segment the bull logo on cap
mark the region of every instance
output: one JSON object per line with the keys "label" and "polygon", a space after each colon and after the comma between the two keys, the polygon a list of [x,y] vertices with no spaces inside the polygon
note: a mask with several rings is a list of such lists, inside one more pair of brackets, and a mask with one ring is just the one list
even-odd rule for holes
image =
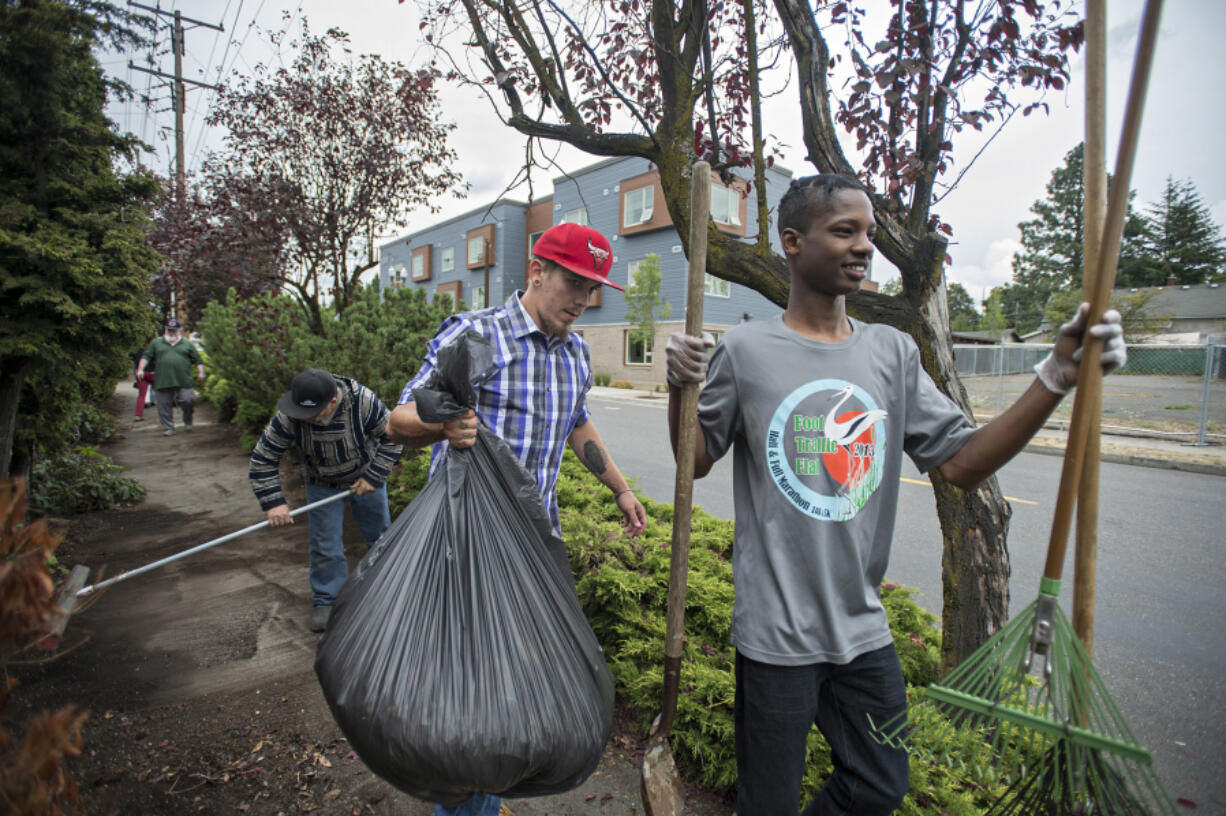
{"label": "bull logo on cap", "polygon": [[594,261],[594,265],[597,270],[602,268],[608,259],[609,255],[609,251],[595,245],[589,237],[588,242],[588,250],[592,256]]}

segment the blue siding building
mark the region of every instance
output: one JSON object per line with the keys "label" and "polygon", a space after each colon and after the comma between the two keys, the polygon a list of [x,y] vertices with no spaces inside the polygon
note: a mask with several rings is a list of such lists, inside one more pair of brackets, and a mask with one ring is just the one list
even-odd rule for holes
{"label": "blue siding building", "polygon": [[[626,287],[639,263],[650,253],[660,257],[661,295],[671,306],[671,316],[658,322],[654,345],[631,342],[624,300],[620,292],[605,286],[573,327],[591,346],[593,371],[648,389],[665,383],[663,354],[654,355],[653,348],[662,348],[668,334],[684,327],[687,263],[678,234],[667,212],[657,172],[646,159],[614,157],[554,179],[553,194],[530,204],[503,198],[383,245],[380,249],[380,279],[383,287],[424,287],[428,293],[450,297],[472,309],[499,304],[525,286],[530,246],[547,227],[566,221],[588,224],[608,236],[614,254],[610,279]],[[781,309],[753,290],[708,276],[703,311],[704,329],[718,334],[741,321],[777,315]],[[716,178],[712,185],[712,215],[723,231],[752,240],[758,233],[755,208],[745,195],[743,181],[726,188]],[[776,167],[767,171],[767,197],[773,211],[791,179],[790,171]],[[769,225],[771,245],[780,251],[774,223]]]}

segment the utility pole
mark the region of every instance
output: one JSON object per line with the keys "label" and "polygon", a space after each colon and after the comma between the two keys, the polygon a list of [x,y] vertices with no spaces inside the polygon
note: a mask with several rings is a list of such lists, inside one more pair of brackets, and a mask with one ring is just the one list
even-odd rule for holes
{"label": "utility pole", "polygon": [[[182,60],[185,53],[184,21],[196,26],[209,28],[224,33],[224,27],[185,17],[177,9],[173,13],[129,0],[128,5],[148,11],[158,16],[173,16],[172,45],[174,56],[174,74],[170,75],[163,72],[140,67],[129,61],[128,65],[131,69],[172,80],[172,101],[175,118],[175,200],[181,212],[185,199],[186,178],[184,140],[184,122],[186,91],[185,82],[194,86],[218,90],[218,86],[183,78],[182,73]],[[170,316],[178,318],[178,307],[176,293],[173,286],[170,295]]]}

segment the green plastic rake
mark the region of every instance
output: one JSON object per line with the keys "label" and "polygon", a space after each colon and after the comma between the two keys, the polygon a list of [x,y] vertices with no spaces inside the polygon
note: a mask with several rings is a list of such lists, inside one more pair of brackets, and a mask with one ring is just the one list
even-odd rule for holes
{"label": "green plastic rake", "polygon": [[[1174,814],[1174,805],[1153,771],[1151,754],[1139,744],[1091,663],[1086,650],[1059,606],[1060,580],[1079,483],[1088,495],[1097,493],[1097,456],[1091,469],[1085,461],[1091,432],[1097,430],[1101,390],[1101,343],[1087,336],[1045,567],[1038,598],[939,683],[930,684],[904,715],[874,727],[878,740],[976,772],[982,784],[1008,787],[989,813],[995,816],[1148,816]],[[1140,120],[1162,0],[1147,0],[1115,173],[1095,267],[1086,269],[1087,291],[1092,292],[1089,323],[1098,322],[1107,307],[1114,281]]]}
{"label": "green plastic rake", "polygon": [[877,727],[877,739],[980,774],[976,781],[988,786],[1007,785],[1007,790],[988,813],[997,816],[1035,816],[1039,814],[1146,816],[1175,813],[1170,800],[1153,770],[1150,753],[1141,746],[1110,695],[1057,601],[1061,582],[1044,578],[1039,597],[944,679],[925,688],[906,716]]}

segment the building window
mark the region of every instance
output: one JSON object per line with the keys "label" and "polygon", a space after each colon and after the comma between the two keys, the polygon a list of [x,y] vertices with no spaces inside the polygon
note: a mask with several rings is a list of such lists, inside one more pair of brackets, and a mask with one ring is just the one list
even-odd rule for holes
{"label": "building window", "polygon": [[428,280],[431,278],[431,265],[432,245],[425,245],[412,251],[410,263],[410,276],[412,281],[417,282]]}
{"label": "building window", "polygon": [[741,197],[740,192],[734,188],[712,185],[711,196],[711,214],[714,221],[720,224],[731,226],[741,226],[742,222],[740,217]]}
{"label": "building window", "polygon": [[405,266],[400,263],[396,263],[389,266],[389,284],[390,288],[403,288],[405,285]]}
{"label": "building window", "polygon": [[635,285],[635,279],[641,264],[642,264],[642,260],[630,261],[628,265],[627,284],[627,288],[631,287]]}
{"label": "building window", "polygon": [[617,188],[619,192],[618,205],[619,209],[618,222],[619,235],[630,235],[671,226],[671,220],[661,194],[660,176],[658,172],[653,171],[621,181]]}
{"label": "building window", "polygon": [[466,235],[466,248],[465,252],[466,268],[471,269],[487,267],[495,265],[495,249],[494,245],[495,233],[495,224],[487,224],[468,231]]}
{"label": "building window", "polygon": [[640,225],[650,222],[653,216],[654,190],[654,185],[650,184],[627,192],[623,196],[623,227],[631,227]]}
{"label": "building window", "polygon": [[467,266],[483,265],[485,253],[485,241],[484,236],[475,236],[467,240]]}
{"label": "building window", "polygon": [[731,294],[731,285],[729,281],[717,278],[709,274],[705,274],[704,279],[704,293],[709,296],[725,298],[729,298]]}
{"label": "building window", "polygon": [[483,286],[476,286],[472,288],[472,301],[471,308],[476,309],[482,309],[488,306],[486,295],[486,288]]}
{"label": "building window", "polygon": [[628,330],[624,333],[625,341],[625,365],[651,365],[653,361],[653,343],[650,339],[646,341],[634,338]]}
{"label": "building window", "polygon": [[455,254],[454,247],[448,247],[441,250],[441,271],[445,273],[454,271],[455,259]]}
{"label": "building window", "polygon": [[528,252],[530,256],[536,243],[539,238],[540,238],[544,231],[542,230],[530,234],[528,238]]}
{"label": "building window", "polygon": [[573,223],[581,225],[588,225],[588,214],[585,207],[580,207],[566,212],[561,219],[564,222]]}
{"label": "building window", "polygon": [[462,284],[457,281],[452,283],[440,284],[436,290],[436,296],[442,297],[449,301],[451,310],[455,311],[461,298],[461,290]]}

